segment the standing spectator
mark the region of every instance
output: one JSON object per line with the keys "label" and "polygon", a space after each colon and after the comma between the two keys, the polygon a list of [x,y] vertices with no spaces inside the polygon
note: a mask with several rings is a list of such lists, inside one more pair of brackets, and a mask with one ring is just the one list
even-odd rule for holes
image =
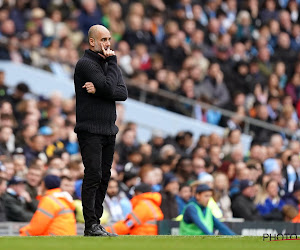
{"label": "standing spectator", "polygon": [[5,206],[5,209],[8,221],[14,221],[25,222],[30,221],[33,215],[34,210],[35,212],[35,207],[28,192],[25,189],[25,185],[26,181],[23,179],[19,177],[13,177],[8,183],[8,187],[5,194],[3,198]]}

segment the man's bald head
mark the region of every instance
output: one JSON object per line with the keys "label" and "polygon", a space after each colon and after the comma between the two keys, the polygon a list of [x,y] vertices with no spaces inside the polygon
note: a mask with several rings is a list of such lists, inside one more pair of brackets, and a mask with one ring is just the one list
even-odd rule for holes
{"label": "man's bald head", "polygon": [[101,53],[102,49],[102,45],[106,51],[108,49],[110,48],[110,42],[111,36],[109,31],[105,26],[101,25],[94,25],[92,26],[91,26],[88,32],[88,36],[89,44],[90,49],[98,53]]}
{"label": "man's bald head", "polygon": [[93,38],[94,40],[97,36],[98,35],[104,33],[104,34],[106,33],[110,33],[108,29],[105,26],[101,25],[94,25],[92,26],[91,26],[88,32],[88,39]]}

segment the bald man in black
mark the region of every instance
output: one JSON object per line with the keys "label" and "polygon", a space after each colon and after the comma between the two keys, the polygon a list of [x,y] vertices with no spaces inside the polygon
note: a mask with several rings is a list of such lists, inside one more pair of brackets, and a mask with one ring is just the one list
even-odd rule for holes
{"label": "bald man in black", "polygon": [[110,49],[111,34],[103,25],[93,25],[88,32],[89,44],[89,50],[86,50],[82,58],[77,62],[74,75],[74,79],[76,96],[76,125],[74,130],[77,134],[84,166],[85,168],[82,189],[82,197],[83,213],[85,221],[85,236],[117,236],[108,232],[100,225],[100,221],[103,211],[103,202],[110,177],[111,163],[112,165],[114,151],[116,134],[118,133],[118,128],[115,124],[116,118],[116,110],[115,101],[126,101],[128,94],[127,89],[122,77],[121,72],[117,64],[117,59],[114,51]]}

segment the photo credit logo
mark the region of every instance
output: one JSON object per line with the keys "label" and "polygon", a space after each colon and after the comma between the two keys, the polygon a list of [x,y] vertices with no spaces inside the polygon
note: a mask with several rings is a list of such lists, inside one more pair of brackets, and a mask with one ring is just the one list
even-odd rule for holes
{"label": "photo credit logo", "polygon": [[268,242],[275,241],[279,241],[296,240],[300,240],[300,236],[298,236],[295,234],[263,234],[263,241],[270,241]]}

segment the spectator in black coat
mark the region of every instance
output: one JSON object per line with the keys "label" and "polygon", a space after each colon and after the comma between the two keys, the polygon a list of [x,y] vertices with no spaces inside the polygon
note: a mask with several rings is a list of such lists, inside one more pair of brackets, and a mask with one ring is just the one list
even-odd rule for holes
{"label": "spectator in black coat", "polygon": [[0,222],[6,221],[6,214],[4,204],[4,200],[3,202],[2,195],[5,193],[6,189],[6,180],[4,180],[4,179],[0,177]]}
{"label": "spectator in black coat", "polygon": [[31,199],[29,194],[25,189],[25,185],[26,181],[23,179],[19,177],[15,176],[8,183],[8,187],[6,192],[3,197],[7,219],[9,221],[27,222],[31,220],[32,217],[35,210],[35,207]]}
{"label": "spectator in black coat", "polygon": [[255,196],[255,189],[254,184],[252,181],[246,180],[242,180],[240,183],[240,187],[241,193],[234,198],[233,199],[231,208],[232,208],[233,213],[233,217],[239,218],[243,218],[248,221],[261,220],[262,218],[259,214],[258,210],[257,210],[253,200]]}
{"label": "spectator in black coat", "polygon": [[174,218],[178,216],[178,207],[176,199],[176,196],[179,192],[179,186],[178,179],[171,173],[169,173],[165,175],[164,182],[164,186],[163,191],[161,191],[162,198],[161,209],[164,215],[164,219],[169,220]]}
{"label": "spectator in black coat", "polygon": [[283,199],[287,205],[291,205],[298,209],[298,212],[300,212],[299,206],[300,204],[300,182],[298,179],[294,184],[294,188],[292,193],[289,193],[283,197]]}

